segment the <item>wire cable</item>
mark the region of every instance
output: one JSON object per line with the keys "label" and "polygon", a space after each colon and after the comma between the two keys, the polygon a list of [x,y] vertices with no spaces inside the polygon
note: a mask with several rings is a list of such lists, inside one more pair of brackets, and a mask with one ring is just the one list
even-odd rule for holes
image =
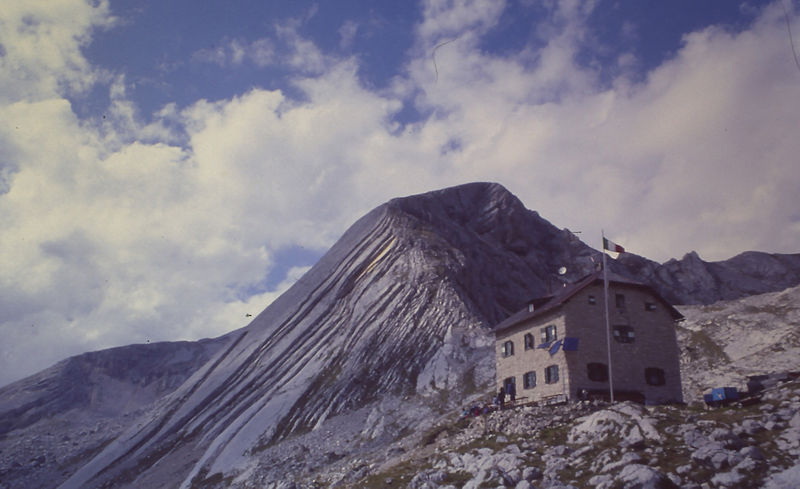
{"label": "wire cable", "polygon": [[434,47],[431,54],[435,70],[435,83],[438,83],[438,78],[439,74],[438,72],[438,68],[435,57],[436,50],[443,46],[455,41],[459,38],[457,37],[444,42],[443,42]]}
{"label": "wire cable", "polygon": [[795,63],[800,71],[800,61],[798,60],[798,56],[795,47],[792,34],[790,21],[788,12],[784,3],[783,0],[779,0],[783,10],[790,42],[791,48]]}

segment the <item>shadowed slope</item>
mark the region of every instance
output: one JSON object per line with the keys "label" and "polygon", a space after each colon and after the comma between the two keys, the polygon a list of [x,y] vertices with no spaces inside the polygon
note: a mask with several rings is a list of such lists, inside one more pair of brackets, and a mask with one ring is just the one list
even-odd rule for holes
{"label": "shadowed slope", "polygon": [[223,338],[193,342],[166,342],[126,346],[78,355],[64,360],[45,370],[0,389],[0,437],[11,430],[22,429],[42,419],[61,414],[74,409],[89,411],[102,417],[114,417],[143,407],[177,388],[196,370],[208,361],[226,340]]}

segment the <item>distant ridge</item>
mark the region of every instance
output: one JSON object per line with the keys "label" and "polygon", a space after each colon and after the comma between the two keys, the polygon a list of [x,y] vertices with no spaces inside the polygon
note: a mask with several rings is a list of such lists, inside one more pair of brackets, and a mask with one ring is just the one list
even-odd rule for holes
{"label": "distant ridge", "polygon": [[175,389],[214,355],[226,340],[223,336],[214,340],[202,340],[194,342],[165,342],[124,346],[95,352],[86,353],[66,359],[45,370],[0,389],[0,436],[12,430],[24,428],[42,419],[74,409],[91,411],[102,417],[114,417],[142,408]]}
{"label": "distant ridge", "polygon": [[688,253],[680,260],[672,259],[661,265],[641,257],[625,253],[619,257],[618,263],[624,274],[653,286],[668,300],[675,304],[709,304],[722,300],[736,299],[754,295],[783,290],[800,284],[800,254],[774,254],[752,251],[747,251],[727,260],[716,262],[704,262],[695,251]]}

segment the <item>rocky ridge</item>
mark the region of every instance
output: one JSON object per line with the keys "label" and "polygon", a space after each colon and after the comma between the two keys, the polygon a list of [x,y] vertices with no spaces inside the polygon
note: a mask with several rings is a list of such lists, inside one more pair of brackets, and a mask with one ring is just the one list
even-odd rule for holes
{"label": "rocky ridge", "polygon": [[71,357],[35,375],[0,389],[0,489],[53,487],[54,481],[63,480],[127,429],[134,425],[137,419],[153,408],[154,403],[177,388],[195,371],[208,361],[227,340],[223,338],[193,342],[166,342],[126,346]]}
{"label": "rocky ridge", "polygon": [[112,418],[136,411],[171,392],[179,386],[196,370],[209,360],[227,340],[224,336],[213,340],[209,339],[192,342],[167,342],[133,345],[86,353],[69,358],[35,375],[9,385],[0,389],[0,437],[11,431],[22,429],[43,419],[54,417],[72,411],[89,411],[103,418]]}
{"label": "rocky ridge", "polygon": [[681,260],[673,259],[660,264],[631,253],[623,253],[613,265],[622,274],[651,285],[670,303],[682,305],[710,304],[723,300],[729,300],[781,290],[800,284],[800,254],[774,254],[752,251],[745,252],[727,260],[715,262],[705,262],[696,252],[692,251],[684,256]]}

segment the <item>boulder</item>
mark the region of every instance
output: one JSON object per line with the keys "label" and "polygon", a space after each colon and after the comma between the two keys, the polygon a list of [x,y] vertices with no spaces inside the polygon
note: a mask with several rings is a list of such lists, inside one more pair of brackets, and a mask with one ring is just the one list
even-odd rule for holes
{"label": "boulder", "polygon": [[622,445],[632,447],[642,447],[648,440],[655,441],[661,441],[661,436],[655,426],[654,420],[648,417],[646,411],[641,406],[630,403],[623,403],[601,410],[579,419],[579,423],[571,429],[568,435],[568,442],[575,444],[594,444],[605,441],[619,438]]}
{"label": "boulder", "polygon": [[645,465],[639,464],[629,464],[620,473],[616,480],[622,483],[623,489],[664,489],[674,487],[673,482],[662,473],[655,469]]}
{"label": "boulder", "polygon": [[773,475],[768,479],[765,482],[762,489],[796,489],[800,480],[800,464],[796,464],[796,465],[776,474]]}

